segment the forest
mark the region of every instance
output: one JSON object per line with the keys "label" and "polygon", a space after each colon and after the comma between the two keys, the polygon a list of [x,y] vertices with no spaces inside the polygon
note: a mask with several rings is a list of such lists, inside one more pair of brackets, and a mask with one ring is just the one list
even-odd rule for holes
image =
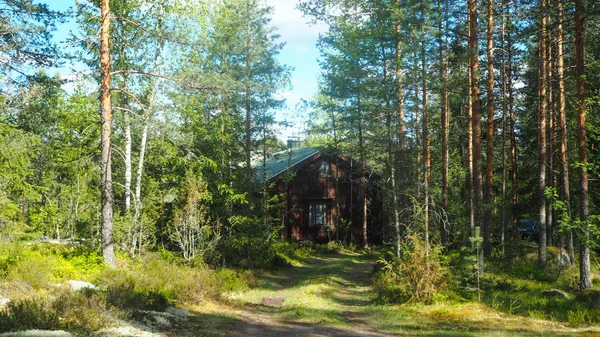
{"label": "forest", "polygon": [[[273,22],[276,2],[263,0],[78,0],[67,10],[55,10],[50,1],[0,0],[0,337],[33,329],[63,331],[65,336],[235,336],[532,335],[547,334],[576,335],[600,331],[600,116],[600,3],[593,0],[298,0],[295,5],[308,23],[325,27],[317,42],[320,69],[313,98],[287,108],[280,92],[292,89],[292,68],[279,57],[286,46]],[[343,154],[355,164],[363,237],[335,237],[319,243],[283,238],[287,222],[295,210],[287,208],[290,196],[277,190],[257,164],[286,151],[277,112],[290,108],[305,118],[303,145]],[[355,225],[331,215],[332,229]],[[381,230],[366,233],[376,215]],[[377,200],[367,197],[367,186],[377,195]],[[58,31],[68,21],[74,29]]]}

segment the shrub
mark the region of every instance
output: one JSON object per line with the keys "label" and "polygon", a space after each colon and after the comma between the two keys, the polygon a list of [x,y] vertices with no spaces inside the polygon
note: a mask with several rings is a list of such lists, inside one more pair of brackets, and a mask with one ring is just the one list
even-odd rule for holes
{"label": "shrub", "polygon": [[340,241],[331,241],[326,244],[317,246],[317,251],[327,254],[334,254],[342,252],[345,249],[343,245]]}
{"label": "shrub", "polygon": [[95,331],[109,326],[111,322],[107,308],[108,306],[106,293],[90,289],[83,289],[80,291],[66,291],[61,293],[54,301],[52,305],[53,310],[60,316],[61,328],[69,330],[86,331]]}
{"label": "shrub", "polygon": [[431,303],[439,292],[445,289],[447,284],[445,262],[441,253],[441,247],[430,246],[429,257],[426,256],[424,244],[418,238],[414,238],[402,245],[401,254],[398,258],[390,252],[378,261],[378,271],[374,279],[374,289],[379,301],[391,303],[420,302]]}
{"label": "shrub", "polygon": [[166,294],[163,292],[153,290],[145,291],[136,290],[132,281],[128,283],[123,283],[109,287],[107,290],[106,301],[111,305],[119,309],[132,310],[145,310],[162,311],[166,309],[170,304]]}
{"label": "shrub", "polygon": [[9,303],[5,311],[0,311],[0,332],[19,330],[36,329],[54,329],[58,328],[60,323],[58,314],[51,308],[50,303],[47,299],[38,297],[39,298],[32,298],[15,301]]}
{"label": "shrub", "polygon": [[[115,298],[113,300],[124,305],[131,302],[131,305],[135,305],[135,301],[140,301],[140,305],[145,307],[173,303],[198,303],[208,297],[216,297],[219,292],[219,282],[212,271],[203,267],[196,267],[173,264],[158,258],[156,254],[152,254],[140,263],[130,265],[128,269],[108,270],[99,278],[98,283],[106,286]],[[165,302],[161,302],[164,298]]]}
{"label": "shrub", "polygon": [[236,271],[229,269],[222,269],[215,274],[216,278],[219,284],[219,289],[221,292],[240,291],[249,290],[249,282],[253,282],[253,275],[251,271],[243,272]]}

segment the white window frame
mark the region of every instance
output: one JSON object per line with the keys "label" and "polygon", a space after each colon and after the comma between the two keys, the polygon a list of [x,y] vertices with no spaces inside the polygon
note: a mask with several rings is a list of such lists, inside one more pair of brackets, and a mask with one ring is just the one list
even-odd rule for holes
{"label": "white window frame", "polygon": [[313,227],[318,226],[324,226],[328,225],[328,202],[325,200],[321,200],[317,201],[313,200],[314,201],[310,201],[309,208],[309,226]]}
{"label": "white window frame", "polygon": [[325,161],[321,163],[319,170],[319,176],[322,177],[329,177],[330,175],[330,166],[328,162]]}

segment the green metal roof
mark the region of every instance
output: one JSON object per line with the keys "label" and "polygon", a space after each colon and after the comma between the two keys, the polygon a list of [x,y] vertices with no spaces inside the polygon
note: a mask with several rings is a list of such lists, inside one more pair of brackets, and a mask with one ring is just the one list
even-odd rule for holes
{"label": "green metal roof", "polygon": [[300,148],[278,152],[274,154],[266,159],[265,174],[263,174],[263,160],[261,159],[252,163],[252,166],[255,171],[255,178],[260,182],[264,182],[264,176],[266,175],[268,181],[277,177],[288,170],[293,168],[307,160],[308,160],[321,152],[321,148],[317,147],[309,147],[305,148]]}

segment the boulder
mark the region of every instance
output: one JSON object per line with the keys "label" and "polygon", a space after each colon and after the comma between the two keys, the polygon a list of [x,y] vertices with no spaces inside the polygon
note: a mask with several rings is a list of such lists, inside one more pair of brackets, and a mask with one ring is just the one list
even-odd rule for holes
{"label": "boulder", "polygon": [[183,318],[190,316],[190,312],[186,309],[182,308],[168,307],[164,312],[172,315],[176,317]]}
{"label": "boulder", "polygon": [[553,298],[564,299],[568,299],[571,297],[567,293],[561,290],[557,289],[549,289],[551,290],[546,290],[542,292],[542,295],[546,297]]}
{"label": "boulder", "polygon": [[576,295],[576,301],[585,305],[590,309],[600,309],[600,290],[594,289],[586,289]]}
{"label": "boulder", "polygon": [[571,264],[569,256],[566,252],[562,251],[549,263],[557,265],[559,268],[564,269],[568,268],[572,265]]}
{"label": "boulder", "polygon": [[11,299],[2,297],[0,295],[0,309],[1,309],[7,306],[11,301]]}
{"label": "boulder", "polygon": [[283,298],[274,298],[264,297],[259,304],[265,306],[278,308],[282,308],[281,307],[285,299]]}
{"label": "boulder", "polygon": [[70,333],[65,331],[59,330],[47,331],[49,330],[26,330],[28,331],[10,332],[0,334],[0,337],[75,337]]}
{"label": "boulder", "polygon": [[98,290],[99,288],[93,284],[87,282],[74,280],[70,280],[63,283],[73,291],[79,291],[83,289],[89,289]]}

